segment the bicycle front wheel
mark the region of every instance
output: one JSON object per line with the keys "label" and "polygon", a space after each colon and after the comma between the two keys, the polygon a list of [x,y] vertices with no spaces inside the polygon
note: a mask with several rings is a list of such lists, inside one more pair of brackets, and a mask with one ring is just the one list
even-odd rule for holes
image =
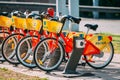
{"label": "bicycle front wheel", "polygon": [[39,40],[37,36],[27,36],[25,37],[19,41],[19,42],[16,48],[16,55],[20,63],[26,67],[31,68],[37,67],[36,66],[36,65],[33,58],[33,54],[34,48],[38,42],[38,40]]}
{"label": "bicycle front wheel", "polygon": [[0,61],[5,61],[5,60],[2,55],[2,44],[6,37],[9,36],[9,32],[2,32],[1,30],[0,35]]}
{"label": "bicycle front wheel", "polygon": [[85,56],[85,59],[88,65],[93,68],[96,69],[101,69],[106,67],[111,61],[114,55],[114,49],[112,43],[110,43],[112,42],[108,43],[105,47],[100,53],[100,54],[91,55],[87,56]]}
{"label": "bicycle front wheel", "polygon": [[56,40],[55,38],[48,38],[44,39],[40,42],[38,44],[35,49],[34,53],[34,57],[36,65],[41,69],[45,71],[51,71],[57,68],[58,68],[62,61],[64,56],[64,50],[63,46],[61,42]]}
{"label": "bicycle front wheel", "polygon": [[2,47],[2,54],[6,61],[7,61],[12,64],[19,64],[18,60],[17,60],[15,51],[18,41],[22,38],[23,38],[24,35],[22,34],[14,33],[16,34],[12,34],[6,38],[3,42]]}

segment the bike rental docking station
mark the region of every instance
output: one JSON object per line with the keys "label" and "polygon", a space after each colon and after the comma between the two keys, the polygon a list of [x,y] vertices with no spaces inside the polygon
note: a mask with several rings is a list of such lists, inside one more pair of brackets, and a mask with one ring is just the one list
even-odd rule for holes
{"label": "bike rental docking station", "polygon": [[[83,36],[83,34],[80,34],[80,36],[74,36],[73,39],[73,50],[70,58],[67,62],[65,66],[65,69],[64,70],[60,72],[61,71],[57,72],[51,72],[48,74],[55,76],[66,77],[70,78],[71,77],[88,76],[93,76],[93,74],[85,72],[77,72],[76,70],[79,62],[81,58],[81,56],[83,52],[85,46],[85,42]],[[68,0],[68,7],[66,7],[66,0],[56,0],[56,14],[59,15],[59,13],[62,13],[62,15],[68,14],[76,17],[79,17],[79,0]],[[76,25],[75,24],[74,30],[79,30],[78,27],[79,29],[78,24],[76,28]],[[67,27],[69,26],[64,26]]]}
{"label": "bike rental docking station", "polygon": [[83,37],[73,37],[73,51],[70,58],[67,63],[63,72],[63,75],[66,77],[70,77],[79,76],[83,75],[83,74],[76,71],[76,69],[78,65],[80,59],[83,51],[84,49],[85,44],[84,39]]}
{"label": "bike rental docking station", "polygon": [[78,65],[81,58],[81,56],[83,52],[85,46],[85,42],[83,36],[83,34],[80,34],[80,36],[74,36],[73,39],[73,51],[72,51],[70,59],[68,60],[65,66],[65,69],[64,70],[60,72],[61,71],[57,72],[59,71],[54,72],[50,72],[49,74],[55,76],[63,77],[70,78],[76,77],[89,76],[94,76],[94,74],[86,72],[82,71],[84,72],[77,71],[79,72],[76,71]]}

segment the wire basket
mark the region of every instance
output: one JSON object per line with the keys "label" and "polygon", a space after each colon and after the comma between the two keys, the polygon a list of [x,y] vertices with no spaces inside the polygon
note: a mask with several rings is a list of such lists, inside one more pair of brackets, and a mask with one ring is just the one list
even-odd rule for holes
{"label": "wire basket", "polygon": [[5,27],[9,28],[13,23],[11,18],[4,16],[0,16],[0,25],[1,27]]}
{"label": "wire basket", "polygon": [[27,28],[26,22],[26,18],[17,17],[14,19],[14,23],[16,28],[25,29]]}
{"label": "wire basket", "polygon": [[61,30],[63,24],[59,22],[55,21],[51,21],[46,19],[43,19],[43,30],[49,31],[50,32],[59,33]]}
{"label": "wire basket", "polygon": [[30,30],[34,30],[39,31],[41,28],[42,24],[41,20],[29,18],[26,19],[27,29]]}

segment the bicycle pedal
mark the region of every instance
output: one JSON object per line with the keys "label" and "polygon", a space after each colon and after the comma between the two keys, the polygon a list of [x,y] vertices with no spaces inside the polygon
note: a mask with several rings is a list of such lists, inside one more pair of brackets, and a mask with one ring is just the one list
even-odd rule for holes
{"label": "bicycle pedal", "polygon": [[79,63],[78,62],[78,66],[81,66],[83,64]]}
{"label": "bicycle pedal", "polygon": [[6,61],[0,61],[0,64],[2,64]]}
{"label": "bicycle pedal", "polygon": [[64,60],[61,62],[63,62],[67,63],[68,61],[69,60]]}
{"label": "bicycle pedal", "polygon": [[16,65],[13,65],[13,67],[18,67],[18,64],[14,64]]}
{"label": "bicycle pedal", "polygon": [[28,70],[33,70],[33,68],[28,68]]}
{"label": "bicycle pedal", "polygon": [[85,67],[86,65],[86,63],[80,63],[82,64],[80,65]]}
{"label": "bicycle pedal", "polygon": [[50,74],[51,71],[46,71],[45,75],[46,74]]}

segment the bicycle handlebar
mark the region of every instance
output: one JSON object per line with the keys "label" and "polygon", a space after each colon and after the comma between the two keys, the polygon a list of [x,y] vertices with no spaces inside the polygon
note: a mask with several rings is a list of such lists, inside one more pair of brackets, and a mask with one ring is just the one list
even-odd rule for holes
{"label": "bicycle handlebar", "polygon": [[7,12],[1,12],[0,15],[7,16],[8,16],[9,13]]}
{"label": "bicycle handlebar", "polygon": [[44,12],[40,13],[42,14],[31,13],[27,16],[30,18],[31,17],[38,18],[42,18],[40,19],[47,18],[49,17],[50,18],[49,14],[48,14]]}
{"label": "bicycle handlebar", "polygon": [[41,14],[31,13],[26,14],[20,11],[14,11],[10,13],[12,14],[10,15],[12,15],[24,18],[34,18],[32,17],[36,18],[40,18],[39,19],[44,17],[45,14]]}
{"label": "bicycle handlebar", "polygon": [[16,16],[24,18],[26,18],[26,16],[23,12],[19,11],[13,11],[12,13],[11,11],[11,16]]}
{"label": "bicycle handlebar", "polygon": [[66,15],[62,17],[60,21],[61,22],[64,24],[67,19],[74,23],[79,24],[81,20],[81,18],[77,18],[69,15]]}

